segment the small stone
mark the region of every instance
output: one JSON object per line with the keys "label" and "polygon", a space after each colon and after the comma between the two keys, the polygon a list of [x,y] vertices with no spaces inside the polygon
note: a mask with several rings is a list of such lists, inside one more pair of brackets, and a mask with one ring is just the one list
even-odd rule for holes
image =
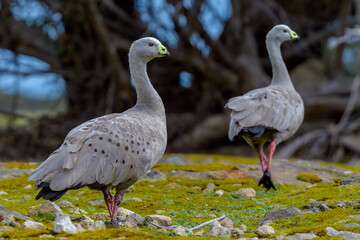
{"label": "small stone", "polygon": [[155,212],[158,214],[166,212],[163,210],[156,210]]}
{"label": "small stone", "polygon": [[196,236],[202,236],[206,233],[205,232],[204,230],[201,230],[193,234]]}
{"label": "small stone", "polygon": [[65,233],[75,234],[77,233],[77,229],[73,223],[71,221],[70,217],[65,215],[56,217],[54,222],[53,231],[56,233],[67,232]]}
{"label": "small stone", "polygon": [[308,201],[309,204],[314,203],[318,202],[317,201],[317,200],[310,198]]}
{"label": "small stone", "polygon": [[243,224],[239,226],[239,229],[243,231],[243,232],[247,232],[247,226]]}
{"label": "small stone", "polygon": [[172,231],[172,233],[176,236],[187,236],[187,232],[186,234],[187,230],[191,235],[192,233],[192,232],[189,228],[188,230],[182,226],[176,226]]}
{"label": "small stone", "polygon": [[326,211],[331,209],[325,204],[320,204],[318,208],[319,208],[320,211]]}
{"label": "small stone", "polygon": [[215,187],[216,187],[214,183],[209,183],[203,191],[203,193],[213,193],[215,189]]}
{"label": "small stone", "polygon": [[8,195],[8,193],[4,191],[0,191],[0,195]]}
{"label": "small stone", "polygon": [[121,222],[119,226],[120,227],[124,229],[130,229],[134,227],[130,224],[132,223],[126,222]]}
{"label": "small stone", "polygon": [[355,233],[348,231],[338,231],[335,229],[331,227],[328,227],[325,229],[326,235],[334,237],[339,237],[345,239],[360,239],[360,234]]}
{"label": "small stone", "polygon": [[136,191],[135,190],[135,189],[134,185],[132,185],[125,191],[128,193]]}
{"label": "small stone", "polygon": [[350,215],[349,217],[351,218],[360,219],[360,214],[355,214],[357,215]]}
{"label": "small stone", "polygon": [[260,226],[262,225],[271,223],[272,221],[286,219],[296,216],[302,215],[302,212],[297,208],[292,206],[288,208],[271,211],[266,213],[264,217],[256,223],[256,226]]}
{"label": "small stone", "polygon": [[162,228],[160,228],[156,233],[156,235],[161,235],[159,234],[163,235],[167,234],[167,230]]}
{"label": "small stone", "polygon": [[86,229],[90,229],[88,228],[92,227],[90,226],[94,224],[94,220],[93,220],[85,215],[81,217],[84,219],[78,223],[80,224],[82,228]]}
{"label": "small stone", "polygon": [[84,215],[87,214],[88,214],[88,212],[82,209],[78,209],[80,213]]}
{"label": "small stone", "polygon": [[81,191],[76,194],[77,195],[79,196],[84,194],[85,192],[86,191]]}
{"label": "small stone", "polygon": [[93,201],[88,201],[87,203],[92,206],[103,205],[105,205],[105,201],[103,200],[91,200]]}
{"label": "small stone", "polygon": [[126,222],[130,223],[132,227],[143,227],[145,224],[145,218],[139,215],[140,214],[133,213],[129,215],[125,218],[125,222]]}
{"label": "small stone", "polygon": [[38,237],[40,238],[54,238],[54,236],[49,234],[43,234]]}
{"label": "small stone", "polygon": [[256,191],[252,188],[241,188],[243,189],[239,189],[236,193],[235,191],[235,194],[244,198],[251,198],[256,196]]}
{"label": "small stone", "polygon": [[229,228],[234,228],[233,223],[233,222],[230,218],[226,217],[221,220],[217,222],[219,222],[221,226]]}
{"label": "small stone", "polygon": [[200,190],[202,189],[198,186],[193,186],[189,189],[192,190],[202,191]]}
{"label": "small stone", "polygon": [[71,202],[64,200],[57,203],[57,205],[61,208],[74,208],[74,206]]}
{"label": "small stone", "polygon": [[122,207],[120,207],[117,212],[117,217],[122,220],[126,218],[128,216],[134,213],[133,211],[126,209]]}
{"label": "small stone", "polygon": [[231,236],[231,234],[230,229],[226,228],[227,227],[222,227],[220,223],[217,221],[216,221],[211,224],[210,225],[208,230],[208,234],[206,234],[210,237],[221,238],[230,238]]}
{"label": "small stone", "polygon": [[148,187],[152,188],[156,187],[153,185],[148,185]]}
{"label": "small stone", "polygon": [[237,240],[260,240],[256,237],[252,238],[240,238]]}
{"label": "small stone", "polygon": [[296,233],[292,235],[289,235],[282,239],[289,240],[296,240],[311,239],[320,237],[318,236],[312,232],[308,232],[310,233]]}
{"label": "small stone", "polygon": [[77,232],[82,232],[86,230],[78,223],[76,223],[74,224],[77,230]]}
{"label": "small stone", "polygon": [[215,195],[218,196],[222,196],[224,194],[224,190],[217,190],[216,192],[215,190]]}
{"label": "small stone", "polygon": [[177,183],[170,183],[166,185],[165,186],[165,187],[170,188],[181,188],[181,185]]}
{"label": "small stone", "polygon": [[167,180],[166,175],[161,172],[157,170],[151,170],[147,172],[141,179],[141,180],[145,180],[150,182],[154,182],[160,180]]}
{"label": "small stone", "polygon": [[238,228],[230,228],[231,238],[236,238],[236,239],[240,238],[244,236],[244,232]]}
{"label": "small stone", "polygon": [[22,196],[21,200],[19,201],[22,203],[26,203],[27,201],[27,197],[26,196]]}
{"label": "small stone", "polygon": [[94,225],[94,229],[97,230],[102,230],[106,229],[105,223],[103,221],[97,220],[99,221],[95,221]]}
{"label": "small stone", "polygon": [[149,215],[145,216],[145,224],[150,225],[148,224],[154,223],[161,226],[171,226],[172,222],[172,219],[170,217],[161,215]]}
{"label": "small stone", "polygon": [[97,219],[104,220],[108,218],[109,216],[109,214],[107,213],[95,213],[91,215],[92,220],[93,219]]}
{"label": "small stone", "polygon": [[0,226],[0,233],[3,231],[10,231],[14,230],[14,228],[9,226]]}
{"label": "small stone", "polygon": [[25,187],[22,188],[25,189],[32,189],[33,187],[33,186],[29,184],[30,185],[26,185]]}
{"label": "small stone", "polygon": [[262,238],[270,237],[271,236],[275,234],[275,232],[273,228],[271,226],[267,225],[262,225],[262,226],[255,230],[255,234]]}
{"label": "small stone", "polygon": [[39,213],[45,216],[49,214],[50,215],[55,217],[64,215],[61,209],[53,202],[48,201],[44,203],[39,205],[30,207],[29,210],[29,216],[37,217]]}
{"label": "small stone", "polygon": [[144,201],[138,198],[134,197],[132,198],[127,198],[122,201],[122,202],[131,201],[135,201],[142,202]]}
{"label": "small stone", "polygon": [[22,230],[37,229],[41,229],[44,225],[43,223],[27,220],[25,222],[21,223],[20,229]]}
{"label": "small stone", "polygon": [[345,228],[360,227],[360,223],[351,222],[351,223],[343,225],[344,229]]}

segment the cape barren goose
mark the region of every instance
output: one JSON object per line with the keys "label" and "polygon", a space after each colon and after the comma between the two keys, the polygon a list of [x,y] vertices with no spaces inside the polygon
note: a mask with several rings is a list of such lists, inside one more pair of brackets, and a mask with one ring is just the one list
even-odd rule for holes
{"label": "cape barren goose", "polygon": [[[42,188],[36,197],[37,200],[41,198],[54,201],[60,198],[70,189],[77,189],[85,186],[102,191],[111,219],[112,224],[117,225],[116,214],[126,189],[139,180],[161,157],[165,150],[167,142],[167,136],[165,112],[163,102],[149,80],[146,69],[146,63],[155,58],[169,55],[167,49],[156,38],[146,37],[133,42],[129,51],[129,60],[131,76],[137,93],[137,102],[134,107],[122,113],[114,113],[90,120],[73,129],[66,137],[62,145],[49,156],[27,179],[36,181],[35,188]],[[117,190],[114,197],[110,194],[113,187]]]}
{"label": "cape barren goose", "polygon": [[[284,62],[281,55],[281,51],[280,47],[283,42],[299,38],[297,34],[285,25],[277,25],[266,35],[266,44],[272,67],[273,75],[271,84],[267,87],[253,90],[241,96],[235,97],[230,99],[225,107],[231,109],[231,117],[228,135],[230,140],[232,141],[239,137],[245,138],[243,139],[258,152],[263,173],[263,177],[259,180],[259,185],[263,184],[268,190],[275,187],[271,177],[270,167],[272,158],[277,145],[286,140],[294,134],[302,123],[304,115],[304,109],[303,102],[299,94],[295,91]],[[263,150],[264,144],[269,142],[268,151],[268,160],[267,167],[265,167],[266,157]]]}

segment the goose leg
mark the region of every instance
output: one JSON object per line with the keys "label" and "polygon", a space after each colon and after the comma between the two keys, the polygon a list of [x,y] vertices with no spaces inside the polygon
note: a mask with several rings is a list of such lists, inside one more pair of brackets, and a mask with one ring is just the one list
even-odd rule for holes
{"label": "goose leg", "polygon": [[262,185],[268,190],[272,188],[275,190],[276,190],[276,188],[271,177],[270,166],[271,166],[271,162],[274,152],[276,148],[276,145],[274,141],[272,141],[269,146],[268,149],[269,153],[269,157],[267,167],[264,171],[265,165],[263,168],[263,172],[264,174],[260,180],[258,184],[258,186]]}
{"label": "goose leg", "polygon": [[115,196],[113,208],[113,214],[111,218],[111,222],[116,223],[117,223],[116,217],[117,215],[117,213],[119,206],[123,199],[123,195],[119,193],[116,193]]}
{"label": "goose leg", "polygon": [[104,199],[108,209],[110,216],[110,218],[113,214],[113,205],[114,199],[110,192],[110,191],[107,190],[103,192],[104,196]]}
{"label": "goose leg", "polygon": [[265,170],[266,154],[265,156],[264,152],[260,151],[259,154],[259,159],[261,164],[262,170],[263,174]]}

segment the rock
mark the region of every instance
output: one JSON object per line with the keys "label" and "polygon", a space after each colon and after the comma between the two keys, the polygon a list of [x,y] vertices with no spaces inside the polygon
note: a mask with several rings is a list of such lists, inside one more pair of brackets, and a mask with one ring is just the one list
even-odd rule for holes
{"label": "rock", "polygon": [[360,227],[360,223],[351,222],[351,223],[343,225],[344,229],[345,228]]}
{"label": "rock", "polygon": [[23,230],[36,229],[40,229],[45,225],[42,223],[29,220],[24,221],[26,222],[21,223],[20,229]]}
{"label": "rock", "polygon": [[85,229],[78,223],[76,223],[74,224],[76,228],[78,233],[81,232],[85,231]]}
{"label": "rock", "polygon": [[179,156],[173,155],[175,156],[171,156],[167,158],[159,160],[158,164],[166,163],[178,165],[184,165],[189,164],[189,161],[186,159]]}
{"label": "rock", "polygon": [[163,235],[167,234],[167,230],[162,228],[160,228],[156,233],[156,235]]}
{"label": "rock", "polygon": [[94,229],[97,230],[105,230],[106,228],[105,223],[103,221],[97,220],[99,221],[95,221],[94,225]]}
{"label": "rock", "polygon": [[237,240],[260,240],[256,237],[252,238],[240,238]]}
{"label": "rock", "polygon": [[154,223],[160,226],[171,226],[172,222],[172,219],[170,217],[161,215],[149,215],[145,216],[145,224],[148,225],[152,223]]}
{"label": "rock", "polygon": [[94,220],[93,220],[85,215],[81,217],[84,219],[78,223],[80,224],[82,228],[87,229],[88,229],[94,224]]}
{"label": "rock", "polygon": [[0,180],[12,178],[16,178],[23,175],[27,174],[31,174],[29,173],[33,172],[33,169],[28,169],[10,168],[0,167]]}
{"label": "rock", "polygon": [[14,217],[21,219],[28,220],[33,220],[28,217],[19,213],[18,213],[14,211],[8,210],[0,204],[0,223],[6,225],[10,225],[19,226],[19,224],[15,221]]}
{"label": "rock", "polygon": [[243,224],[241,225],[240,225],[239,229],[243,231],[243,232],[247,232],[247,226]]}
{"label": "rock", "polygon": [[133,213],[129,215],[125,218],[125,222],[126,222],[130,223],[132,227],[143,227],[145,224],[145,218],[135,213]]}
{"label": "rock", "polygon": [[350,215],[349,217],[351,218],[360,219],[360,214],[355,214],[357,215]]}
{"label": "rock", "polygon": [[135,190],[135,189],[134,185],[132,185],[129,187],[128,188],[126,191],[128,193],[136,191]]}
{"label": "rock", "polygon": [[142,202],[144,201],[138,198],[134,197],[132,198],[127,198],[122,201],[122,202],[131,201],[137,201]]}
{"label": "rock", "polygon": [[231,238],[231,234],[230,229],[226,228],[227,227],[222,227],[220,223],[217,221],[216,221],[211,224],[210,225],[208,230],[208,234],[206,234],[210,237],[219,238]]}
{"label": "rock", "polygon": [[356,174],[358,175],[348,176],[350,177],[344,177],[340,182],[340,184],[348,185],[349,184],[353,184],[360,183],[360,174]]}
{"label": "rock", "polygon": [[203,236],[205,232],[204,230],[201,230],[199,231],[193,234],[196,236]]}
{"label": "rock", "polygon": [[33,186],[29,184],[30,185],[26,185],[25,187],[22,188],[25,189],[32,189],[33,187]]}
{"label": "rock", "polygon": [[93,219],[97,219],[104,220],[108,218],[109,216],[109,214],[107,213],[95,213],[91,215],[92,220]]}
{"label": "rock", "polygon": [[122,220],[126,218],[128,216],[134,213],[133,211],[126,209],[122,207],[120,207],[117,212],[117,217]]}
{"label": "rock", "polygon": [[292,235],[289,235],[282,239],[287,240],[296,240],[311,239],[320,237],[318,236],[312,232],[308,232],[310,233],[296,233]]}
{"label": "rock", "polygon": [[226,217],[221,220],[217,222],[219,222],[221,226],[229,228],[233,228],[234,226],[233,227],[233,222],[230,218]]}
{"label": "rock", "polygon": [[286,219],[296,216],[302,215],[302,211],[297,208],[292,206],[291,207],[283,209],[271,211],[266,213],[264,217],[256,223],[256,226],[260,226],[266,224],[273,222],[271,221]]}
{"label": "rock", "polygon": [[191,235],[192,233],[193,232],[189,229],[187,229],[182,226],[176,226],[172,231],[172,233],[176,236],[186,236],[189,234],[185,233],[188,231]]}
{"label": "rock", "polygon": [[39,213],[43,215],[44,216],[48,215],[48,214],[55,217],[59,216],[64,215],[62,211],[54,202],[46,201],[45,203],[35,206],[30,207],[29,210],[29,216],[33,216],[36,217],[40,214]]}
{"label": "rock", "polygon": [[189,189],[192,190],[196,190],[201,191],[201,188],[198,186],[193,186]]}
{"label": "rock", "polygon": [[222,196],[224,194],[224,190],[220,190],[222,189],[215,191],[215,195],[218,196]]}
{"label": "rock", "polygon": [[49,234],[43,234],[38,237],[40,238],[54,238],[54,236]]}
{"label": "rock", "polygon": [[22,196],[21,200],[19,201],[22,203],[26,203],[27,201],[27,197],[26,196]]}
{"label": "rock", "polygon": [[215,186],[216,188],[215,184],[211,183],[209,183],[203,191],[205,193],[210,193],[214,192]]}
{"label": "rock", "polygon": [[256,196],[256,191],[252,188],[241,188],[243,189],[239,189],[236,193],[235,191],[235,194],[244,198],[251,198]]}
{"label": "rock", "polygon": [[81,191],[76,194],[76,195],[80,196],[84,194],[85,192],[86,191]]}
{"label": "rock", "polygon": [[334,237],[339,237],[345,239],[360,239],[360,234],[355,233],[348,231],[338,231],[335,229],[331,227],[328,227],[325,229],[326,235]]}
{"label": "rock", "polygon": [[255,234],[262,238],[270,237],[271,236],[275,234],[275,232],[273,228],[271,226],[267,225],[262,225],[262,226],[255,230]]}
{"label": "rock", "polygon": [[8,193],[4,191],[0,191],[0,195],[8,195]]}
{"label": "rock", "polygon": [[73,204],[71,202],[64,200],[57,203],[57,205],[61,208],[75,208]]}
{"label": "rock", "polygon": [[300,208],[300,210],[307,210],[307,212],[312,213],[317,213],[317,212],[330,210],[330,209],[327,205],[326,203],[321,203],[321,202],[319,203],[312,203],[305,205]]}
{"label": "rock", "polygon": [[181,188],[181,185],[177,183],[170,183],[166,185],[165,186],[165,187],[170,188]]}
{"label": "rock", "polygon": [[241,229],[237,228],[230,228],[231,238],[236,238],[236,239],[240,238],[244,236],[244,233]]}
{"label": "rock", "polygon": [[167,180],[166,175],[161,172],[157,170],[151,170],[147,172],[141,179],[141,180],[145,180],[151,182],[153,182],[161,180]]}
{"label": "rock", "polygon": [[73,223],[71,221],[70,217],[66,215],[62,215],[64,216],[57,216],[54,222],[53,231],[56,233],[60,233],[64,232],[72,234],[76,234],[77,233],[77,229]]}
{"label": "rock", "polygon": [[88,201],[87,203],[92,206],[103,205],[105,205],[105,201],[103,200],[90,200],[92,201]]}
{"label": "rock", "polygon": [[318,202],[317,201],[317,200],[310,198],[308,201],[309,204],[314,203]]}
{"label": "rock", "polygon": [[9,226],[0,226],[0,235],[2,231],[10,231],[14,230],[14,228]]}

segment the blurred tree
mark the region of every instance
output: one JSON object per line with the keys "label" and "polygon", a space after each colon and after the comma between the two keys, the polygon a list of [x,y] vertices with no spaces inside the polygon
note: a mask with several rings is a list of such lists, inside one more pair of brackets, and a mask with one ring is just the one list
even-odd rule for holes
{"label": "blurred tree", "polygon": [[[49,18],[37,24],[30,24],[16,16],[12,9],[25,1],[32,2],[36,0],[2,0],[0,12],[0,47],[41,59],[50,65],[50,71],[61,75],[66,80],[66,100],[68,108],[65,114],[40,119],[35,130],[6,130],[3,135],[2,153],[14,158],[47,154],[61,143],[66,133],[76,125],[88,119],[112,112],[120,112],[132,106],[136,102],[128,71],[127,53],[131,42],[143,36],[154,36],[170,46],[171,57],[150,64],[149,69],[151,80],[162,97],[167,111],[169,137],[168,152],[188,152],[201,151],[225,153],[244,153],[242,148],[227,143],[228,116],[222,109],[228,99],[255,88],[265,86],[270,82],[271,68],[265,46],[265,35],[274,25],[282,23],[289,25],[301,35],[301,40],[284,46],[283,55],[289,69],[299,73],[293,80],[305,99],[307,120],[299,134],[303,134],[319,126],[318,122],[335,123],[339,120],[348,103],[351,84],[343,84],[344,70],[342,63],[344,44],[339,47],[324,60],[320,60],[326,53],[328,38],[344,35],[344,28],[355,25],[353,1],[347,0],[342,1],[320,0],[316,1],[256,0],[229,0],[225,1],[207,0],[142,0],[130,1],[108,0],[97,1],[41,0]],[[303,66],[311,66],[310,58],[321,64],[323,77],[320,82],[311,81],[299,69]],[[64,30],[54,39],[45,32],[53,14],[60,14]],[[308,141],[295,147],[284,149],[283,155],[299,153]],[[307,157],[328,157],[329,148],[325,147],[319,154],[302,153]],[[20,146],[29,150],[20,151],[9,151],[12,147]],[[20,145],[24,133],[32,140]],[[360,109],[358,101],[354,107],[355,112]],[[339,96],[339,85],[342,90]]]}

